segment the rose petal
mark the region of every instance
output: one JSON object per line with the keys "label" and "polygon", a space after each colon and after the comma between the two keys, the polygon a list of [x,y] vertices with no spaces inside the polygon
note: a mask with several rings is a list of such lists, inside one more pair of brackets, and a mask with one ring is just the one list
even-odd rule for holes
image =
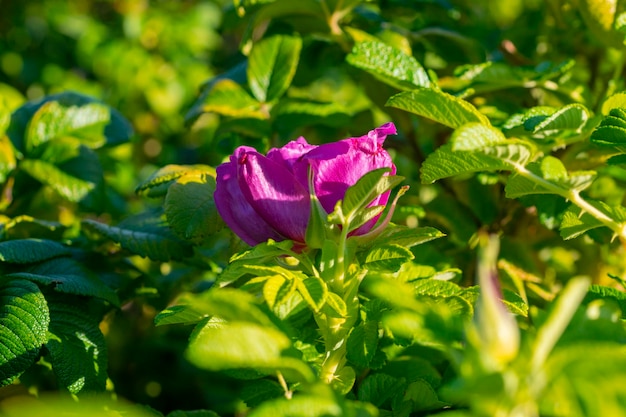
{"label": "rose petal", "polygon": [[310,213],[310,199],[308,190],[301,184],[287,167],[255,152],[247,152],[238,160],[238,183],[247,201],[262,218],[268,224],[281,235],[298,242],[304,242],[306,229]]}
{"label": "rose petal", "polygon": [[248,203],[239,186],[237,179],[237,161],[241,154],[255,150],[246,146],[236,149],[229,162],[219,165],[216,170],[217,175],[214,196],[215,203],[219,214],[231,230],[245,242],[252,246],[265,241],[270,238],[279,241],[286,239],[279,234],[257,214],[253,207]]}
{"label": "rose petal", "polygon": [[308,162],[303,160],[303,156],[318,146],[309,144],[308,143],[305,138],[301,137],[296,140],[288,143],[280,148],[271,148],[267,154],[267,158],[285,166],[294,174],[297,179],[305,188],[308,187]]}

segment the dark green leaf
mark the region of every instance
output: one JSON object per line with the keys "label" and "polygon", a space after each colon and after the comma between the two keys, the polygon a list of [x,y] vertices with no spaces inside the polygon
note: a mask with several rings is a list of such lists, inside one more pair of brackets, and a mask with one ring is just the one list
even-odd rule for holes
{"label": "dark green leaf", "polygon": [[57,242],[50,240],[29,238],[31,239],[19,239],[0,242],[0,261],[23,264],[26,263],[32,263],[70,254],[69,248]]}
{"label": "dark green leaf", "polygon": [[170,185],[164,203],[165,214],[168,222],[176,234],[183,239],[199,244],[209,236],[216,233],[223,224],[217,211],[213,197],[215,189],[215,178],[206,174],[192,174],[188,173],[176,179],[174,183]]}
{"label": "dark green leaf", "polygon": [[430,81],[426,72],[420,63],[412,56],[406,54],[400,50],[379,41],[358,42],[353,48],[352,52],[346,57],[347,62],[356,67],[364,70],[370,73],[382,81],[399,89],[408,90],[418,87],[430,87]]}
{"label": "dark green leaf", "polygon": [[81,179],[63,171],[58,167],[42,160],[36,160],[26,159],[21,162],[20,168],[42,183],[48,185],[56,191],[62,196],[70,201],[75,202],[81,201],[91,191],[97,187],[95,183],[90,181]]}
{"label": "dark green leaf", "polygon": [[159,261],[168,261],[171,259],[181,259],[191,255],[192,251],[190,246],[173,235],[171,231],[164,224],[157,222],[150,224],[136,226],[122,227],[109,226],[89,219],[82,220],[82,227],[88,230],[99,234],[121,245],[121,247],[133,253]]}
{"label": "dark green leaf", "polygon": [[21,280],[8,280],[4,277],[0,290],[0,327],[2,331],[0,335],[0,386],[8,385],[34,363],[39,353],[41,347],[46,340],[46,334],[50,320],[48,306],[43,295],[35,284],[29,281]]}
{"label": "dark green leaf", "polygon": [[10,173],[15,169],[16,165],[16,157],[14,149],[8,137],[0,133],[0,184],[4,184],[7,180]]}
{"label": "dark green leaf", "polygon": [[374,321],[366,321],[353,328],[348,337],[346,344],[346,356],[349,361],[355,365],[362,368],[369,367],[370,363],[374,356],[378,347],[378,323]]}
{"label": "dark green leaf", "polygon": [[171,324],[193,324],[197,323],[207,316],[205,313],[199,312],[189,305],[174,305],[168,307],[157,314],[154,320],[156,326],[159,326]]}
{"label": "dark green leaf", "polygon": [[283,95],[291,83],[297,69],[302,42],[301,38],[293,36],[285,36],[277,35],[265,39],[255,44],[249,57],[247,72],[248,80],[252,93],[259,102],[263,103],[275,101]]}
{"label": "dark green leaf", "polygon": [[87,314],[84,308],[79,307],[75,304],[80,300],[62,299],[55,297],[50,303],[50,323],[46,345],[51,357],[51,363],[60,384],[74,394],[78,394],[82,391],[103,391],[106,385],[108,364],[105,340],[99,328],[100,317]]}
{"label": "dark green leaf", "polygon": [[380,373],[375,373],[366,377],[360,385],[357,397],[360,401],[369,402],[378,407],[382,406],[387,401],[395,396],[406,387],[405,381],[401,378],[396,378],[392,376]]}
{"label": "dark green leaf", "polygon": [[86,269],[82,264],[71,258],[67,257],[61,257],[50,259],[27,267],[22,271],[9,274],[6,276],[30,280],[45,285],[52,285],[56,291],[65,293],[97,297],[101,298],[115,304],[119,304],[119,300],[115,292],[107,286],[92,272]]}

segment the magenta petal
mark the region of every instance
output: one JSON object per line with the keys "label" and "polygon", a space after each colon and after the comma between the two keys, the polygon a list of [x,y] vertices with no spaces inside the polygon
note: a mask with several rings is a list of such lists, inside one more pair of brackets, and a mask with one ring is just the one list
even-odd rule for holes
{"label": "magenta petal", "polygon": [[299,242],[304,242],[310,211],[310,199],[308,191],[296,178],[292,172],[285,166],[255,152],[248,152],[239,159],[238,176],[238,183],[246,199],[263,220],[279,233],[289,239]]}
{"label": "magenta petal", "polygon": [[308,188],[308,162],[303,161],[303,156],[318,146],[309,144],[308,143],[305,138],[301,137],[296,140],[288,143],[280,148],[271,148],[267,154],[267,158],[280,164],[286,167],[294,174],[297,179],[303,186]]}
{"label": "magenta petal", "polygon": [[252,246],[265,241],[270,238],[278,241],[286,239],[279,234],[259,216],[253,208],[247,201],[241,190],[237,181],[237,156],[241,153],[253,148],[241,147],[236,150],[230,161],[217,167],[216,189],[214,193],[214,200],[219,214],[231,230],[245,242]]}
{"label": "magenta petal", "polygon": [[[391,175],[395,174],[396,169],[389,154],[381,147],[388,133],[395,133],[395,126],[390,122],[361,137],[346,139],[338,142],[321,145],[306,156],[315,172],[315,191],[324,209],[331,213],[338,200],[342,199],[348,187],[352,186],[365,174],[375,169],[386,167],[391,168]],[[374,200],[372,204],[385,205],[390,193],[385,193]]]}

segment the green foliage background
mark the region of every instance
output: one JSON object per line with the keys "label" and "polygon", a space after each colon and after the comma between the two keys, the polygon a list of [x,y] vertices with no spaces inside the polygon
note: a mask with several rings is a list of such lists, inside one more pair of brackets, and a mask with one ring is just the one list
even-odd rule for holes
{"label": "green foliage background", "polygon": [[[220,371],[185,358],[190,334],[199,315],[174,309],[171,317],[158,312],[210,287],[236,251],[246,248],[221,226],[211,202],[214,170],[239,144],[253,146],[263,152],[301,136],[315,144],[363,134],[384,122],[394,121],[400,133],[385,142],[410,190],[401,200],[393,221],[399,225],[434,227],[447,237],[411,249],[409,268],[414,278],[450,280],[454,287],[419,290],[422,297],[441,297],[470,316],[474,293],[477,236],[484,231],[501,234],[500,275],[511,307],[517,305],[522,330],[544,321],[561,289],[574,277],[587,276],[594,284],[566,337],[579,341],[607,338],[619,352],[610,355],[610,344],[591,347],[604,355],[596,374],[587,361],[570,370],[593,381],[613,361],[623,361],[623,280],[626,276],[622,235],[569,206],[574,188],[617,224],[623,224],[626,175],[622,165],[624,129],[623,32],[618,13],[601,1],[517,0],[485,1],[405,0],[375,1],[338,0],[266,1],[0,0],[0,159],[2,240],[0,247],[3,304],[29,310],[54,338],[41,329],[24,349],[17,383],[0,389],[1,402],[8,411],[13,401],[33,401],[29,394],[82,389],[107,392],[165,414],[177,410],[204,409],[231,416],[281,394],[275,381],[249,385],[244,371]],[[412,381],[406,397],[423,395],[429,389],[450,381],[448,363],[426,343],[412,345],[433,375]],[[382,396],[399,382],[385,373],[376,373],[355,396],[389,412],[401,412],[394,399]],[[424,323],[437,314],[399,299],[386,325],[412,344],[404,313],[422,315]],[[456,164],[451,150],[470,153],[504,144],[504,135],[519,139],[518,147],[489,160],[483,156]],[[558,188],[533,188],[513,167],[527,151],[542,162],[526,166],[534,176],[552,181]],[[55,342],[66,340],[81,363],[108,369],[108,374],[70,367]],[[81,106],[83,125],[75,126],[57,103]],[[425,414],[444,405],[435,394],[410,411]],[[566,367],[578,353],[560,352],[551,367]],[[471,410],[485,393],[478,392],[454,404]],[[595,415],[585,396],[571,415]],[[381,288],[372,283],[369,296],[382,297],[401,288]],[[458,340],[450,319],[438,337]],[[472,386],[471,372],[459,389],[445,397],[451,399]],[[365,354],[351,359],[374,368],[376,359]],[[601,388],[612,395],[618,372]],[[567,397],[557,382],[548,392]],[[10,323],[11,316],[0,309],[0,322]],[[35,113],[42,121],[40,131],[32,127]],[[75,374],[92,375],[76,386]],[[358,328],[366,339],[367,320]]]}

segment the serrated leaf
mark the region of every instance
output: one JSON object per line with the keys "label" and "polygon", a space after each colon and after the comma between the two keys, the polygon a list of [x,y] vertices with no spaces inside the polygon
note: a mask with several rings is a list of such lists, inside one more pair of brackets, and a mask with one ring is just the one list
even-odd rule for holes
{"label": "serrated leaf", "polygon": [[399,245],[408,248],[445,236],[445,234],[435,228],[429,227],[409,228],[411,227],[396,225],[388,226],[374,242],[393,244]]}
{"label": "serrated leaf", "polygon": [[103,283],[94,273],[86,269],[82,264],[71,258],[67,257],[60,257],[51,259],[26,267],[23,271],[7,274],[8,277],[19,278],[36,282],[45,285],[52,285],[56,291],[64,293],[95,297],[99,297],[112,303],[118,306],[119,302],[117,294],[110,288]]}
{"label": "serrated leaf", "polygon": [[89,103],[79,106],[63,106],[57,101],[49,101],[41,106],[31,118],[25,134],[26,151],[31,151],[43,143],[59,138],[72,137],[79,140],[79,142],[90,147],[95,148],[102,146],[106,141],[104,134],[104,127],[110,123],[109,108],[103,104],[95,103]]}
{"label": "serrated leaf", "polygon": [[[576,206],[572,205],[565,211],[560,227],[560,233],[562,238],[566,240],[577,237],[590,230],[604,226],[602,222],[586,212],[581,214],[581,209]],[[611,206],[599,201],[588,202],[611,218],[620,223],[626,222],[626,209],[621,206]]]}
{"label": "serrated leaf", "polygon": [[0,261],[22,264],[42,261],[61,256],[69,255],[71,253],[69,248],[57,242],[51,240],[30,238],[28,239],[18,239],[0,242]]}
{"label": "serrated leaf", "polygon": [[425,296],[446,298],[461,294],[464,291],[458,285],[452,282],[434,279],[419,279],[411,282],[414,286],[415,294]]}
{"label": "serrated leaf", "polygon": [[384,271],[397,272],[403,264],[413,259],[414,256],[409,249],[403,246],[395,244],[381,244],[383,245],[372,247],[365,257],[362,265],[369,270],[376,271]]}
{"label": "serrated leaf", "polygon": [[368,72],[380,80],[396,88],[403,90],[409,90],[418,87],[430,87],[430,81],[426,72],[420,63],[412,56],[406,54],[402,51],[384,43],[379,41],[364,41],[358,43],[353,47],[352,51],[346,58],[347,62],[352,65]]}
{"label": "serrated leaf", "polygon": [[378,323],[374,321],[367,321],[354,327],[350,333],[346,342],[346,356],[349,361],[359,367],[365,368],[369,367],[370,363],[374,356],[378,347]]}
{"label": "serrated leaf", "polygon": [[421,87],[414,90],[400,93],[391,97],[385,105],[407,111],[427,118],[452,128],[457,128],[465,124],[475,122],[487,125],[490,125],[489,120],[472,105],[468,102],[438,90]]}
{"label": "serrated leaf", "polygon": [[44,184],[48,185],[69,201],[78,202],[85,198],[89,192],[96,188],[96,184],[92,182],[75,177],[63,171],[53,164],[40,160],[25,159],[20,163],[20,168],[34,178]]}
{"label": "serrated leaf", "polygon": [[215,178],[206,174],[193,174],[182,175],[169,188],[164,203],[164,209],[167,220],[173,231],[181,238],[198,244],[211,235],[216,233],[224,225],[217,211],[213,197],[216,185]]}
{"label": "serrated leaf", "polygon": [[168,307],[157,314],[154,319],[155,326],[159,326],[173,324],[193,324],[197,323],[207,316],[205,313],[199,312],[189,305],[174,305]]}
{"label": "serrated leaf", "polygon": [[9,280],[3,279],[4,283],[0,287],[0,326],[3,330],[0,334],[0,386],[4,386],[9,384],[33,364],[39,354],[40,348],[46,340],[46,334],[50,320],[48,306],[43,295],[35,284],[29,281],[21,280]]}
{"label": "serrated leaf", "polygon": [[99,328],[100,317],[93,317],[86,313],[84,309],[76,307],[74,303],[70,303],[66,300],[53,298],[50,302],[50,323],[46,345],[51,357],[52,368],[57,376],[60,384],[73,394],[77,394],[83,391],[103,391],[106,385],[108,364],[105,339]]}
{"label": "serrated leaf", "polygon": [[248,82],[253,95],[259,102],[264,103],[275,101],[282,96],[290,85],[297,68],[303,40],[299,37],[276,35],[265,39],[255,44],[249,56],[247,72]]}
{"label": "serrated leaf", "polygon": [[198,101],[197,106],[200,106],[202,113],[208,113],[212,112],[227,116],[238,118],[245,118],[264,119],[269,116],[261,110],[261,103],[256,100],[240,85],[234,81],[226,78],[218,81],[210,88],[205,90]]}
{"label": "serrated leaf", "polygon": [[609,146],[616,146],[623,147],[626,143],[626,111],[622,108],[614,108],[610,110],[608,115],[602,119],[599,126],[593,131],[590,137],[591,142],[598,145]]}
{"label": "serrated leaf", "polygon": [[110,226],[104,224],[90,219],[84,219],[81,224],[83,228],[101,235],[119,244],[123,248],[131,252],[156,261],[168,261],[172,259],[182,259],[191,255],[192,251],[191,247],[185,242],[177,238],[165,225],[157,223],[129,228]]}
{"label": "serrated leaf", "polygon": [[549,116],[542,120],[537,120],[537,123],[532,126],[532,133],[536,135],[541,133],[543,137],[549,136],[564,130],[569,130],[580,131],[589,119],[589,112],[586,107],[577,103],[573,104],[567,105],[559,109]]}
{"label": "serrated leaf", "polygon": [[322,279],[315,277],[309,277],[303,280],[298,280],[297,285],[297,290],[309,306],[316,312],[320,310],[327,300],[329,294],[326,283]]}
{"label": "serrated leaf", "polygon": [[274,307],[283,303],[285,299],[291,295],[296,288],[295,280],[288,280],[280,275],[276,275],[267,279],[263,287],[263,296],[270,309],[274,309]]}
{"label": "serrated leaf", "polygon": [[[554,164],[544,164],[543,160],[538,162],[534,162],[527,165],[526,169],[531,177],[526,176],[519,173],[513,173],[508,179],[505,188],[506,197],[511,198],[516,198],[527,195],[534,194],[549,194],[562,195],[572,190],[581,191],[591,186],[597,175],[595,171],[578,171],[570,173],[564,172],[568,176],[564,176],[563,168],[558,163]],[[542,176],[547,174],[548,178]]]}
{"label": "serrated leaf", "polygon": [[450,140],[453,151],[473,151],[480,150],[498,145],[506,144],[507,140],[500,130],[489,125],[477,123],[469,123],[455,130]]}
{"label": "serrated leaf", "polygon": [[394,377],[383,373],[374,373],[366,377],[360,385],[357,397],[360,401],[369,402],[379,407],[392,398],[406,386],[406,385],[403,379]]}
{"label": "serrated leaf", "polygon": [[160,197],[165,196],[170,185],[179,178],[185,175],[194,174],[200,175],[205,174],[214,177],[216,176],[215,169],[206,165],[180,165],[170,164],[159,169],[144,181],[143,181],[136,187],[135,192],[140,195],[144,195],[150,197]]}

